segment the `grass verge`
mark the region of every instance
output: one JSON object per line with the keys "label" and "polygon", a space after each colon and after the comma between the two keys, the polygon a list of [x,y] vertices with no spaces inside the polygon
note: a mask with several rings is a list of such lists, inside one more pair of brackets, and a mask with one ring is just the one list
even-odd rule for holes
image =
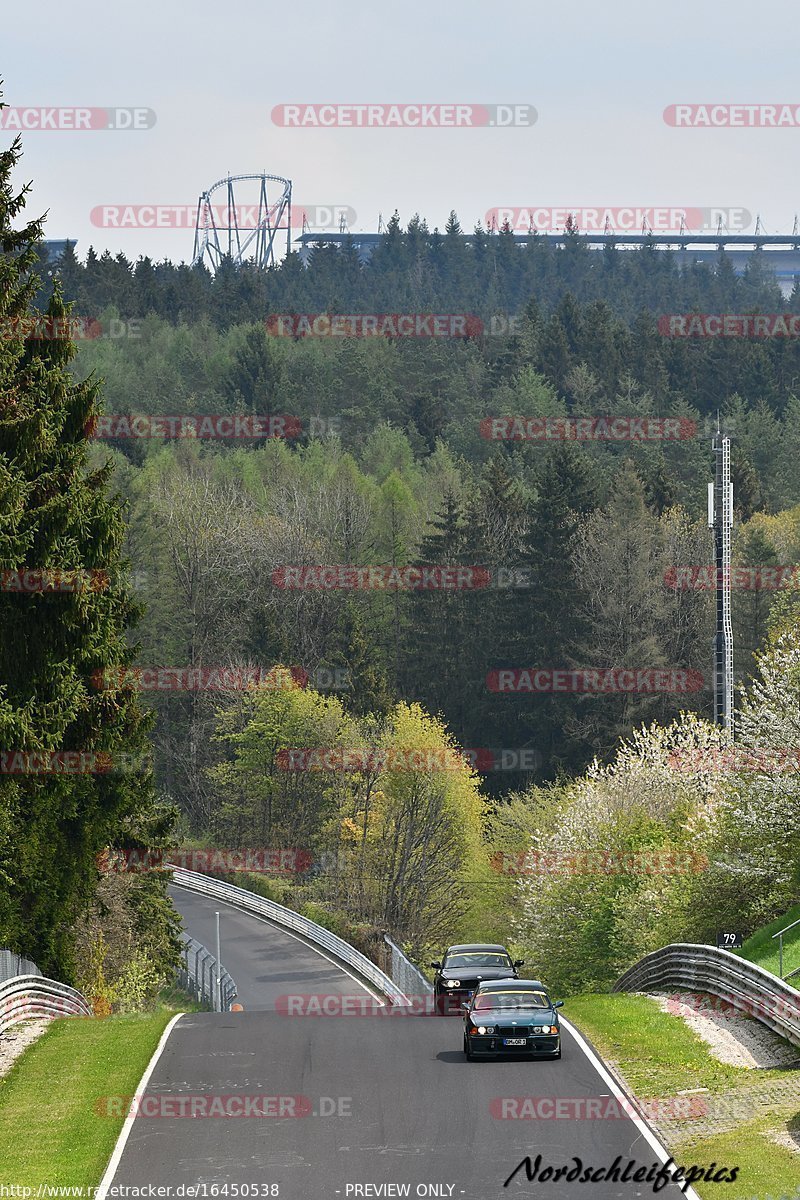
{"label": "grass verge", "polygon": [[23,1053],[0,1083],[0,1184],[36,1187],[41,1184],[85,1187],[98,1184],[112,1152],[125,1116],[101,1116],[95,1108],[103,1096],[132,1096],[173,1012],[164,1008],[154,1014],[89,1018],[63,1018],[53,1021],[40,1039]]}
{"label": "grass verge", "polygon": [[[779,974],[779,956],[778,939],[773,940],[771,936],[800,918],[800,904],[794,906],[785,914],[761,929],[744,942],[739,954],[750,961],[777,975]],[[783,938],[784,948],[783,965],[784,975],[800,966],[800,924]],[[789,981],[790,985],[796,987],[800,984],[800,975]]]}
{"label": "grass verge", "polygon": [[[626,1083],[629,1090],[640,1100],[664,1099],[694,1089],[707,1089],[710,1094],[734,1098],[738,1092],[747,1112],[746,1092],[758,1085],[781,1084],[780,1099],[767,1114],[763,1112],[742,1122],[731,1132],[691,1138],[685,1122],[679,1138],[665,1137],[665,1143],[681,1165],[739,1166],[738,1178],[732,1183],[699,1183],[694,1186],[703,1200],[724,1196],[728,1200],[750,1200],[755,1196],[796,1197],[800,1175],[800,1153],[776,1144],[771,1135],[797,1133],[800,1122],[800,1072],[739,1068],[717,1061],[703,1040],[689,1028],[680,1016],[663,1012],[655,1001],[637,994],[577,995],[566,1002],[564,1014],[585,1034]],[[796,1078],[796,1099],[786,1096],[786,1083]]]}
{"label": "grass verge", "polygon": [[[731,1132],[692,1142],[681,1143],[680,1162],[734,1164],[740,1167],[739,1177],[734,1184],[704,1185],[699,1185],[699,1196],[727,1196],[734,1200],[752,1200],[753,1196],[779,1198],[800,1196],[800,1156],[797,1152],[776,1144],[770,1137],[778,1122],[772,1117],[749,1123]],[[799,1112],[788,1124],[796,1129],[800,1116]]]}

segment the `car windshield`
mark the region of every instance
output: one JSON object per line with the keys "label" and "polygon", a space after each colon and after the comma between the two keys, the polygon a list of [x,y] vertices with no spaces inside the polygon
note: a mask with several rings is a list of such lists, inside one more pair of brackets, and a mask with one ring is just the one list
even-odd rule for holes
{"label": "car windshield", "polygon": [[498,991],[493,990],[478,995],[475,999],[474,1006],[474,1011],[485,1011],[497,1008],[505,1009],[516,1008],[550,1008],[550,1003],[545,993],[538,991],[526,991],[520,990]]}
{"label": "car windshield", "polygon": [[502,952],[460,952],[449,955],[446,959],[443,970],[451,972],[473,967],[496,967],[511,968],[512,964],[509,956]]}

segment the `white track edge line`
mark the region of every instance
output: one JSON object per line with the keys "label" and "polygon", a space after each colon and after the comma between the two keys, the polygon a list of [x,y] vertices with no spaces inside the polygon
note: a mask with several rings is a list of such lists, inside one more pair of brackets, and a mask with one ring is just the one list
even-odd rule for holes
{"label": "white track edge line", "polygon": [[[173,882],[172,886],[177,887],[206,899],[225,904],[239,912],[269,925],[280,932],[292,937],[301,944],[317,953],[332,965],[343,972],[378,1001],[382,1006],[386,1006],[387,998],[375,991],[335,959],[331,957],[320,948],[286,928],[279,923],[265,916],[250,911],[242,906],[230,901],[218,899],[201,892],[197,889]],[[99,1195],[96,1200],[104,1200]]]}
{"label": "white track edge line", "polygon": [[137,1101],[141,1099],[156,1065],[165,1047],[169,1036],[177,1021],[185,1014],[181,1011],[173,1017],[166,1027],[139,1083],[110,1159],[95,1195],[95,1200],[105,1200],[119,1165],[126,1144],[136,1117]]}
{"label": "white track edge line", "polygon": [[[561,1022],[569,1031],[584,1054],[610,1088],[617,1099],[622,1101],[627,1111],[633,1107],[630,1100],[622,1091],[607,1069],[605,1065],[580,1032],[569,1021],[562,1017]],[[628,1111],[630,1119],[661,1158],[662,1163],[675,1159],[661,1141],[657,1134],[643,1118],[634,1111]],[[701,1200],[691,1184],[683,1194],[691,1200]],[[673,1186],[681,1188],[680,1181]]]}

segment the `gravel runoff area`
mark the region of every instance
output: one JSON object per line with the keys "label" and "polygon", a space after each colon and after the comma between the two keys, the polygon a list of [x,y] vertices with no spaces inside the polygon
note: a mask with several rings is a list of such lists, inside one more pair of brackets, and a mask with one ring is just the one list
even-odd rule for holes
{"label": "gravel runoff area", "polygon": [[[759,1022],[715,997],[705,994],[678,992],[666,994],[647,993],[665,1011],[683,1017],[689,1027],[704,1040],[713,1055],[721,1062],[753,1071],[753,1083],[713,1095],[705,1089],[692,1090],[658,1103],[649,1117],[669,1145],[727,1132],[748,1121],[771,1115],[776,1118],[776,1127],[769,1135],[773,1141],[800,1154],[800,1123],[794,1118],[800,1109],[800,1048],[791,1045]],[[758,1080],[759,1068],[785,1070],[785,1077]]]}
{"label": "gravel runoff area", "polygon": [[0,1035],[0,1078],[7,1074],[17,1057],[40,1037],[49,1024],[49,1018],[40,1018],[22,1022],[10,1028]]}
{"label": "gravel runoff area", "polygon": [[697,993],[676,992],[667,994],[651,994],[651,998],[658,1002],[662,1010],[682,1017],[694,1032],[703,1038],[716,1058],[729,1065],[746,1068],[765,1068],[786,1067],[793,1063],[800,1065],[800,1048],[794,1047],[758,1021],[716,997]]}

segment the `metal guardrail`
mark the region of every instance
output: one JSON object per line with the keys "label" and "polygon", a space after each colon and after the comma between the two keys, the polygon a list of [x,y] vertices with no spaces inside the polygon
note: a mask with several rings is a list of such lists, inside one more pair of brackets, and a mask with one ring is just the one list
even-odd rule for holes
{"label": "metal guardrail", "polygon": [[800,1046],[800,992],[770,972],[728,951],[705,945],[679,943],[670,945],[648,955],[624,973],[614,986],[613,991],[649,991],[672,987],[709,993],[726,1001],[753,1017],[796,1046]]}
{"label": "metal guardrail", "polygon": [[172,872],[175,885],[221,900],[294,932],[303,939],[326,950],[341,963],[350,968],[365,981],[371,984],[394,1005],[407,1005],[409,1001],[407,996],[385,972],[358,950],[335,934],[307,918],[281,905],[231,884],[169,864],[165,864]]}
{"label": "metal guardrail", "polygon": [[40,1017],[53,1018],[67,1016],[93,1016],[92,1009],[84,996],[78,991],[60,982],[48,979],[38,974],[23,974],[0,984],[0,1034],[13,1025],[25,1020]]}
{"label": "metal guardrail", "polygon": [[[182,964],[177,973],[177,983],[185,990],[193,994],[198,1001],[209,1004],[216,1011],[217,995],[217,977],[218,961],[203,944],[185,934]],[[237,994],[236,982],[223,965],[219,977],[219,992],[221,1003],[221,1011],[228,1011]]]}
{"label": "metal guardrail", "polygon": [[391,952],[390,968],[392,980],[406,996],[433,994],[433,986],[425,977],[416,965],[409,960],[388,934],[384,934],[384,940]]}
{"label": "metal guardrail", "polygon": [[0,984],[21,975],[32,975],[41,976],[41,972],[36,964],[30,960],[8,949],[0,949]]}
{"label": "metal guardrail", "polygon": [[787,978],[797,973],[796,971],[791,972],[791,975],[784,977],[783,972],[783,935],[800,924],[800,918],[772,935],[772,940],[779,938],[779,970],[778,974],[781,979]]}

